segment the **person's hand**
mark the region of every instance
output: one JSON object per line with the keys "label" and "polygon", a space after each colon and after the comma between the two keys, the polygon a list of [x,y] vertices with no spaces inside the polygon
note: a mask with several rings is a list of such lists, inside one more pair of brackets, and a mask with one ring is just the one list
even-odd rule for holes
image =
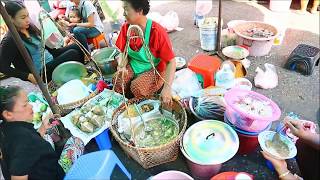
{"label": "person's hand", "polygon": [[59,14],[61,15],[58,15],[58,19],[63,20],[67,19],[65,18],[67,17],[63,14]]}
{"label": "person's hand", "polygon": [[69,27],[73,27],[77,26],[78,23],[69,23],[68,25]]}
{"label": "person's hand", "polygon": [[286,126],[289,128],[290,128],[291,133],[296,136],[300,138],[304,138],[310,135],[310,134],[314,134],[311,131],[310,126],[312,125],[309,125],[306,123],[296,120],[291,120],[290,118],[286,118],[284,121]]}
{"label": "person's hand", "polygon": [[166,86],[165,85],[161,92],[161,96],[160,97],[162,101],[165,105],[170,107],[172,104],[172,95],[170,87]]}
{"label": "person's hand", "polygon": [[49,121],[49,119],[53,117],[53,115],[54,114],[50,113],[46,115],[42,118],[42,123],[39,129],[38,130],[39,134],[43,137],[45,134],[48,128],[49,129],[53,127]]}
{"label": "person's hand", "polygon": [[36,84],[37,84],[37,82],[33,74],[30,73],[30,75],[29,73],[27,78],[31,83]]}
{"label": "person's hand", "polygon": [[261,151],[261,152],[265,159],[269,160],[273,165],[275,169],[278,173],[278,174],[282,174],[288,171],[287,166],[287,164],[285,160],[279,160],[274,158],[265,152],[263,151]]}
{"label": "person's hand", "polygon": [[121,76],[124,75],[128,75],[128,69],[126,67],[122,67],[118,66],[117,68],[118,74],[119,72]]}

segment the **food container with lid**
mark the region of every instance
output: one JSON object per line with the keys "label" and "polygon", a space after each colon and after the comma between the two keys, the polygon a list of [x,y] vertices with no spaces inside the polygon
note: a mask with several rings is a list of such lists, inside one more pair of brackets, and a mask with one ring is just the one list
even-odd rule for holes
{"label": "food container with lid", "polygon": [[238,150],[239,144],[239,140],[237,135],[235,131],[227,124],[223,122],[214,120],[204,120],[194,124],[187,130],[182,139],[180,148],[184,156],[186,157],[188,165],[194,178],[201,179],[208,179],[218,173],[223,163],[231,159],[235,155]]}

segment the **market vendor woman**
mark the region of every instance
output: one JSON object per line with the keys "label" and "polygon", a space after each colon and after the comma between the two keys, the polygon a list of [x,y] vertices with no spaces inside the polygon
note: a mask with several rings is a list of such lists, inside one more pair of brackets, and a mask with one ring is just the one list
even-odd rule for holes
{"label": "market vendor woman", "polygon": [[[174,58],[175,57],[171,43],[167,33],[163,27],[157,23],[147,18],[146,16],[150,9],[149,0],[123,0],[124,15],[127,21],[122,27],[118,38],[116,44],[122,53],[128,53],[128,60],[121,59],[120,62],[127,62],[125,63],[119,63],[118,72],[124,72],[124,76],[119,75],[116,82],[114,82],[115,86],[115,90],[120,93],[122,92],[122,82],[126,93],[129,89],[135,97],[138,98],[149,96],[155,94],[162,88],[161,93],[161,97],[164,103],[170,104],[172,100],[171,90],[171,86],[174,76],[176,66]],[[130,25],[138,25],[144,33],[144,43],[141,38],[129,39],[129,45],[127,48],[127,32]],[[161,77],[156,72],[151,65],[149,56],[147,55],[148,51],[151,52],[151,60],[154,64]],[[114,76],[114,81],[117,79]]]}
{"label": "market vendor woman", "polygon": [[[9,15],[19,34],[23,41],[24,45],[28,51],[33,61],[37,73],[41,74],[44,70],[43,66],[43,62],[41,62],[41,45],[40,32],[35,26],[30,23],[29,13],[25,6],[21,3],[13,1],[5,2],[5,8]],[[8,32],[2,40],[0,46],[0,71],[8,76],[16,77],[23,80],[27,80],[33,83],[36,83],[35,77],[30,72],[14,40],[12,33]],[[51,79],[51,75],[54,69],[60,64],[67,61],[75,61],[84,62],[83,53],[77,45],[74,44],[57,49],[51,49],[46,47],[44,52],[45,54],[46,73],[49,80]],[[14,67],[10,66],[13,65]]]}
{"label": "market vendor woman", "polygon": [[32,105],[29,104],[27,95],[25,91],[19,87],[12,86],[6,87],[0,87],[0,154],[1,168],[4,175],[5,179],[18,180],[36,179],[51,180],[58,180],[63,179],[65,174],[76,160],[84,151],[84,144],[80,139],[72,136],[66,142],[62,151],[56,150],[44,138],[48,131],[46,130],[51,128],[48,118],[43,119],[41,127],[36,131],[32,123],[33,115]]}

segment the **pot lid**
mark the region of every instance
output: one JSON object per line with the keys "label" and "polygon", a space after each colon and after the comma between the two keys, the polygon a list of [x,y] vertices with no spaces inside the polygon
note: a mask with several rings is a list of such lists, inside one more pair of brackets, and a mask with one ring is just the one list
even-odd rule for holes
{"label": "pot lid", "polygon": [[225,123],[219,121],[213,120],[205,120],[194,124],[189,128],[187,130],[183,137],[183,152],[186,157],[193,162],[202,165],[209,165],[220,164],[225,162],[232,158],[238,150],[239,146],[239,141],[238,137],[236,133],[230,126]]}
{"label": "pot lid", "polygon": [[57,66],[54,70],[52,74],[52,79],[55,84],[56,82],[56,85],[60,86],[72,80],[76,79],[80,79],[83,77],[87,76],[87,71],[85,67],[82,63],[74,61],[68,61]]}

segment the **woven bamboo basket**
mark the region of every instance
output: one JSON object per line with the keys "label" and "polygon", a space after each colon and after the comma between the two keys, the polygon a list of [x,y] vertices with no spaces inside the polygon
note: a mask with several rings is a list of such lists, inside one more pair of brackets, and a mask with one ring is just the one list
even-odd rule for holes
{"label": "woven bamboo basket", "polygon": [[[172,112],[175,118],[179,125],[179,133],[177,137],[168,143],[160,146],[144,148],[140,148],[132,145],[122,140],[117,130],[118,128],[118,117],[121,113],[125,111],[126,109],[125,105],[123,104],[114,112],[113,117],[111,123],[110,129],[117,142],[118,142],[123,150],[136,161],[144,168],[146,169],[162,164],[176,160],[178,156],[179,150],[179,144],[182,137],[186,129],[187,123],[187,116],[185,110],[182,106],[180,102],[174,100],[173,105],[171,110],[164,108],[164,109]],[[138,103],[143,101],[147,99],[130,99],[128,104]],[[155,97],[150,99],[156,99]]]}
{"label": "woven bamboo basket", "polygon": [[[93,91],[95,92],[90,93],[90,95],[78,101],[66,104],[61,105],[57,105],[58,109],[59,109],[60,113],[62,116],[67,114],[69,113],[76,108],[80,107],[81,106],[89,100],[97,95],[100,92],[97,90]],[[90,71],[89,74],[95,73],[98,75],[97,80],[101,78],[101,73],[97,70],[93,64],[88,63],[86,66],[87,69],[90,69],[91,73]],[[56,91],[59,87],[52,81],[51,80],[48,84],[48,89],[50,93],[52,93]]]}

